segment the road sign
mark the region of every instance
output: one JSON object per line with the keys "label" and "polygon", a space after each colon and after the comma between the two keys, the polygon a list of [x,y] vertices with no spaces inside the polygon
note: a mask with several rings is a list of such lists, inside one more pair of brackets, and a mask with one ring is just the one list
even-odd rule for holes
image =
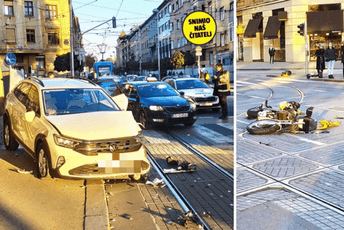
{"label": "road sign", "polygon": [[16,62],[16,56],[12,53],[7,53],[4,60],[7,65],[11,66],[15,64]]}
{"label": "road sign", "polygon": [[183,33],[185,38],[190,42],[194,44],[199,45],[205,44],[211,41],[215,35],[216,33],[216,23],[213,17],[209,14],[205,12],[201,11],[197,11],[190,14],[186,17],[183,23]]}
{"label": "road sign", "polygon": [[202,47],[201,46],[197,46],[195,49],[196,52],[201,52],[202,51]]}

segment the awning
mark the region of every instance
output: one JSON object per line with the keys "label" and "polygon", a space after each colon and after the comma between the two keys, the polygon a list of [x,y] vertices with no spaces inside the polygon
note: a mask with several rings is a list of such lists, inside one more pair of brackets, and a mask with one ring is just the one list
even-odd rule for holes
{"label": "awning", "polygon": [[278,16],[272,16],[270,17],[269,17],[266,28],[265,27],[264,37],[265,41],[267,39],[274,39],[278,38],[278,32],[280,28],[281,24],[281,21],[279,21]]}
{"label": "awning", "polygon": [[328,33],[343,32],[343,11],[341,10],[332,10],[330,11],[323,11],[311,12],[307,12],[307,33],[309,34],[322,33]]}
{"label": "awning", "polygon": [[253,19],[249,20],[248,24],[245,31],[244,36],[245,38],[249,38],[256,37],[256,34],[259,28],[259,26],[262,20],[262,18],[256,18],[258,19]]}

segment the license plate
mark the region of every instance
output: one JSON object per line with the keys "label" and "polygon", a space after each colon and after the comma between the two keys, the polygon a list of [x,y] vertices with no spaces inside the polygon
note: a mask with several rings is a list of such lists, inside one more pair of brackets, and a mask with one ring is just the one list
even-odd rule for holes
{"label": "license plate", "polygon": [[188,113],[181,113],[179,114],[174,114],[173,113],[172,118],[181,118],[188,117]]}
{"label": "license plate", "polygon": [[200,106],[212,106],[212,103],[210,102],[202,102],[201,101]]}

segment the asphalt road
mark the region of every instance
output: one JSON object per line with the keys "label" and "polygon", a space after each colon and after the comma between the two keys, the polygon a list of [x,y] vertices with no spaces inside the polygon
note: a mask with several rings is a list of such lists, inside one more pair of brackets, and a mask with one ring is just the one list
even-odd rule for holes
{"label": "asphalt road", "polygon": [[329,129],[324,133],[292,134],[251,135],[246,130],[246,126],[253,120],[248,120],[244,114],[248,108],[257,106],[268,99],[271,106],[278,109],[278,104],[283,101],[300,101],[302,113],[310,106],[314,106],[313,117],[319,120],[343,121],[334,117],[344,116],[343,97],[344,82],[306,80],[303,71],[295,71],[291,77],[267,77],[267,75],[278,75],[279,71],[237,71],[237,154],[236,167],[237,191],[237,229],[343,229],[344,223],[344,206],[342,202],[344,195],[342,184],[344,177],[344,158],[342,152],[344,133],[343,125]]}

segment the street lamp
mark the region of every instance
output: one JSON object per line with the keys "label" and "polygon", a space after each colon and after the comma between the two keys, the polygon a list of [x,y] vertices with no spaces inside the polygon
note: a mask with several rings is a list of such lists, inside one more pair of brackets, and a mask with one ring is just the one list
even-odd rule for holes
{"label": "street lamp", "polygon": [[159,10],[155,8],[154,10],[153,8],[153,13],[156,13],[156,17],[157,31],[157,44],[158,60],[158,70],[159,80],[161,79],[160,74],[160,54],[159,39],[159,35],[158,20],[158,16]]}
{"label": "street lamp", "polygon": [[104,61],[104,55],[106,48],[107,45],[104,43],[97,45],[101,54],[102,54],[102,61]]}

